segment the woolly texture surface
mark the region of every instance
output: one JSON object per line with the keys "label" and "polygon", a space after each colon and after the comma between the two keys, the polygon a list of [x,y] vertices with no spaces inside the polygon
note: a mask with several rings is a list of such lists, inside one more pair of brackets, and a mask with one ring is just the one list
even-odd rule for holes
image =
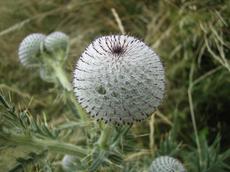
{"label": "woolly texture surface", "polygon": [[49,34],[46,38],[44,42],[45,48],[46,48],[48,52],[54,53],[59,50],[61,50],[67,53],[68,49],[69,42],[69,38],[65,33],[61,32],[54,32],[50,34]]}
{"label": "woolly texture surface", "polygon": [[143,120],[153,112],[155,111],[156,107],[160,105],[164,95],[165,83],[164,69],[158,55],[149,47],[143,42],[131,36],[119,35],[112,35],[110,36],[104,36],[95,40],[88,46],[79,59],[75,67],[73,84],[75,93],[79,102],[82,106],[90,115],[98,120],[103,120],[107,123],[108,122],[118,124],[130,124],[134,122]]}
{"label": "woolly texture surface", "polygon": [[167,156],[163,156],[159,157],[152,162],[149,172],[186,172],[186,171],[181,162],[180,163],[177,159]]}
{"label": "woolly texture surface", "polygon": [[40,48],[42,45],[43,41],[44,41],[46,36],[42,34],[38,33],[33,33],[24,38],[24,39],[20,44],[18,52],[19,57],[20,61],[24,66],[29,67],[34,66],[32,65],[37,65],[39,61],[39,58],[37,57],[40,52]]}

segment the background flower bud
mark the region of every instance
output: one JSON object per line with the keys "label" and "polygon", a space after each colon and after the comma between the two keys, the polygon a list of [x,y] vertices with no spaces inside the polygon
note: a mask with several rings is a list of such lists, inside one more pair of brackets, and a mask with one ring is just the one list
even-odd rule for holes
{"label": "background flower bud", "polygon": [[34,33],[29,35],[25,38],[23,40],[20,44],[18,52],[18,54],[20,61],[23,65],[27,67],[31,67],[35,65],[38,65],[40,60],[38,57],[38,56],[40,52],[41,47],[46,36],[40,33]]}
{"label": "background flower bud", "polygon": [[66,56],[69,50],[69,38],[65,33],[61,32],[54,32],[50,34],[46,37],[44,44],[47,51],[51,53],[55,53],[59,51],[63,51],[65,54]]}
{"label": "background flower bud", "polygon": [[186,172],[186,171],[181,162],[180,163],[177,159],[167,156],[162,156],[157,158],[152,162],[149,172]]}

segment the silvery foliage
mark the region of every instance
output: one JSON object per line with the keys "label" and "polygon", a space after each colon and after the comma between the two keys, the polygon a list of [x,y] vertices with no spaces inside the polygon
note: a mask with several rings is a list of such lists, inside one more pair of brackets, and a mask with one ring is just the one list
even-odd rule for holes
{"label": "silvery foliage", "polygon": [[18,52],[19,57],[20,61],[23,65],[27,67],[31,67],[40,63],[39,60],[38,55],[40,52],[41,47],[44,40],[46,36],[43,34],[37,33],[33,33],[24,38],[24,39],[20,44]]}
{"label": "silvery foliage", "polygon": [[142,121],[155,111],[157,106],[159,106],[164,96],[165,88],[165,78],[164,69],[159,57],[154,51],[143,42],[131,36],[121,35],[113,35],[111,36],[104,36],[95,40],[88,46],[79,59],[75,67],[73,83],[75,93],[79,102],[82,106],[90,115],[98,120],[103,120],[107,123],[108,122],[118,124],[131,124],[135,121]]}
{"label": "silvery foliage", "polygon": [[180,163],[177,159],[167,156],[163,156],[156,158],[152,163],[150,169],[149,168],[149,172],[186,172],[186,171],[181,162]]}

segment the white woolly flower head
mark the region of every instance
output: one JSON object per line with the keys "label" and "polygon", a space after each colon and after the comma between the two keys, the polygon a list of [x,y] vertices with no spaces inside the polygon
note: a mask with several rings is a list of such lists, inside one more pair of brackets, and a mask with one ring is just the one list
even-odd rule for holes
{"label": "white woolly flower head", "polygon": [[38,64],[40,60],[38,57],[38,55],[40,52],[41,47],[46,36],[40,33],[33,33],[24,38],[22,42],[20,44],[18,52],[19,57],[20,61],[24,66],[29,67],[33,66]]}
{"label": "white woolly flower head", "polygon": [[181,162],[174,158],[167,156],[162,156],[157,158],[152,162],[149,172],[186,172],[186,171]]}
{"label": "white woolly flower head", "polygon": [[148,116],[155,111],[156,107],[159,106],[164,96],[165,86],[165,80],[164,69],[159,57],[154,51],[143,42],[131,36],[121,35],[112,35],[110,36],[104,36],[95,40],[88,46],[79,59],[76,65],[73,82],[74,87],[74,91],[80,104],[90,115],[98,120],[103,120],[107,123],[108,122],[118,124],[131,124],[135,121],[139,121],[143,120]]}
{"label": "white woolly flower head", "polygon": [[46,38],[44,42],[45,47],[48,52],[53,53],[60,51],[62,51],[66,54],[68,53],[69,49],[69,38],[65,33],[61,32],[54,32],[50,34],[46,37]]}

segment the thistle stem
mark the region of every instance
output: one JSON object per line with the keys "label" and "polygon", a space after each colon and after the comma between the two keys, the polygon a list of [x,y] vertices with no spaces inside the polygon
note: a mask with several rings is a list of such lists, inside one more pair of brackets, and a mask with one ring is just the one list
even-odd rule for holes
{"label": "thistle stem", "polygon": [[[85,121],[87,120],[86,115],[87,117],[87,113],[84,111],[76,100],[77,99],[73,98],[72,91],[73,90],[72,86],[67,77],[65,71],[64,71],[62,66],[60,62],[56,62],[50,57],[46,58],[46,60],[47,62],[54,71],[54,74],[63,88],[69,92],[67,93],[70,93],[70,95],[68,95],[68,97],[74,104],[77,110],[80,117],[83,121]],[[65,57],[60,57],[60,59],[64,58]]]}
{"label": "thistle stem", "polygon": [[102,148],[106,148],[108,145],[108,141],[110,137],[111,139],[112,133],[112,127],[108,125],[107,124],[101,133],[100,137],[98,141],[98,145]]}
{"label": "thistle stem", "polygon": [[73,100],[74,103],[78,112],[79,116],[80,116],[81,120],[86,121],[87,121],[87,113],[76,100]]}
{"label": "thistle stem", "polygon": [[52,152],[58,153],[61,154],[67,154],[76,156],[81,157],[83,157],[87,155],[87,151],[80,147],[72,144],[60,142],[55,140],[46,140],[35,138],[30,136],[18,135],[13,134],[15,135],[10,134],[12,135],[7,135],[6,137],[2,137],[0,140],[7,145],[7,144],[12,145],[18,145],[28,147],[35,149],[46,149]]}
{"label": "thistle stem", "polygon": [[68,79],[67,78],[65,72],[62,67],[59,63],[55,64],[54,65],[51,61],[51,65],[54,70],[54,72],[58,80],[62,86],[62,87],[68,91],[71,91],[72,90],[72,86]]}
{"label": "thistle stem", "polygon": [[191,71],[190,69],[189,81],[188,96],[189,101],[190,113],[192,121],[192,123],[194,131],[197,147],[197,149],[199,160],[199,164],[201,167],[202,163],[201,148],[198,132],[197,127],[195,116],[193,104],[192,94],[193,82],[192,80],[193,76],[194,69],[194,65],[192,63]]}

